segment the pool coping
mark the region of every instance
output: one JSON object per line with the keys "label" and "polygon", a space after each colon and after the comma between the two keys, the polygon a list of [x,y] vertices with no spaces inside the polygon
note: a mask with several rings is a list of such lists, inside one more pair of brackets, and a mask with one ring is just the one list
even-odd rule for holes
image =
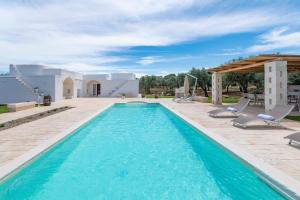
{"label": "pool coping", "polygon": [[12,160],[0,167],[0,183],[8,178],[12,175],[19,169],[30,162],[41,154],[45,152],[52,147],[73,133],[78,129],[103,112],[115,104],[116,103],[109,103],[109,104],[99,109],[93,114],[74,124],[74,125],[59,133],[55,136],[46,141],[40,145],[32,149],[20,156]]}
{"label": "pool coping", "polygon": [[213,131],[206,128],[199,123],[191,119],[177,111],[164,102],[160,102],[160,104],[173,113],[191,125],[209,138],[211,139],[236,156],[244,163],[253,169],[265,182],[276,190],[281,193],[286,197],[292,199],[300,199],[300,182],[293,178],[287,174],[268,164],[263,162],[263,161],[249,153],[245,150],[239,147],[231,142],[225,138],[219,135]]}

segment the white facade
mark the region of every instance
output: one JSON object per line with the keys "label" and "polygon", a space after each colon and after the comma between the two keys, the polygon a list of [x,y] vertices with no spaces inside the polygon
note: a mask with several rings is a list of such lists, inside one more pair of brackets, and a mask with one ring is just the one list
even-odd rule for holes
{"label": "white facade", "polygon": [[138,81],[133,73],[115,73],[110,75],[106,74],[99,74],[83,75],[83,74],[62,69],[50,68],[40,65],[10,65],[9,76],[0,76],[0,103],[11,103],[31,101],[36,101],[39,95],[50,95],[53,101],[58,101],[64,99],[83,97],[118,97],[124,95],[128,97],[137,97],[139,88],[139,79]]}

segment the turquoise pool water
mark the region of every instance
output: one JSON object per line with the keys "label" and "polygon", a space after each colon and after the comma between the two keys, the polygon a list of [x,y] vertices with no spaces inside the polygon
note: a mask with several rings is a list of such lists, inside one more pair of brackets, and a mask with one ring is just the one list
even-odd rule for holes
{"label": "turquoise pool water", "polygon": [[226,199],[239,199],[243,200],[252,199],[285,199],[273,190],[235,157],[202,135],[195,129],[159,104],[116,104],[92,120],[66,139],[25,167],[0,185],[0,200],[13,199],[39,199],[48,200],[57,199],[72,200],[79,199],[83,200],[102,199],[215,199],[221,200]]}

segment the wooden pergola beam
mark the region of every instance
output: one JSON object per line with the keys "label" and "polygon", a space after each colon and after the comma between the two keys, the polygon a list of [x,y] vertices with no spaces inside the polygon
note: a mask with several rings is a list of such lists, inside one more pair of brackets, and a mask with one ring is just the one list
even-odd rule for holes
{"label": "wooden pergola beam", "polygon": [[218,67],[212,68],[207,71],[212,72],[216,72],[220,73],[235,72],[243,73],[250,72],[263,72],[265,63],[275,61],[287,61],[288,71],[300,71],[300,55],[260,55],[258,56],[249,58],[242,60],[238,60],[234,62],[225,64]]}
{"label": "wooden pergola beam", "polygon": [[262,61],[264,62],[260,62],[244,66],[241,66],[228,69],[222,70],[221,73],[224,73],[236,71],[240,71],[252,69],[252,68],[263,67],[266,62],[271,62],[269,61]]}

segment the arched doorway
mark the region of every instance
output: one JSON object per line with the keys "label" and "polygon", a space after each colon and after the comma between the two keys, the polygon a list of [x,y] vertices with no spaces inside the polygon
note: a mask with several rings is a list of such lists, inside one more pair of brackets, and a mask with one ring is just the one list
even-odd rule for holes
{"label": "arched doorway", "polygon": [[73,80],[69,77],[67,78],[63,81],[63,95],[64,99],[69,99],[73,98],[74,94],[74,84]]}
{"label": "arched doorway", "polygon": [[90,96],[100,96],[101,94],[101,85],[98,81],[94,80],[92,80],[88,82],[87,85],[87,95]]}

